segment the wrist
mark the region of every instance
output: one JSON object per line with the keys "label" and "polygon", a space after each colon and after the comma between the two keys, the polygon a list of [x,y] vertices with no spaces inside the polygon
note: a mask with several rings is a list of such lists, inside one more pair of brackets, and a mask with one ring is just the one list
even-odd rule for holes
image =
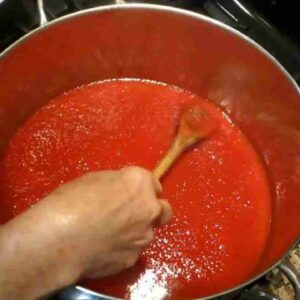
{"label": "wrist", "polygon": [[80,263],[75,261],[71,248],[70,242],[66,237],[67,224],[64,219],[55,214],[51,214],[51,210],[44,214],[40,214],[39,209],[33,209],[17,217],[0,228],[0,299],[36,299],[46,295],[64,287],[72,284],[80,278],[82,271]]}

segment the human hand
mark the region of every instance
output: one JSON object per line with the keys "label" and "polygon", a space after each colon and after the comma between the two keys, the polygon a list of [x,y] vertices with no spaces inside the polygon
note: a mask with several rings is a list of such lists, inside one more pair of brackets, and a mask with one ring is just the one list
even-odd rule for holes
{"label": "human hand", "polygon": [[157,195],[161,193],[161,187],[159,182],[150,172],[138,167],[131,167],[116,171],[108,171],[88,174],[64,185],[55,191],[44,200],[47,205],[47,211],[52,210],[62,221],[66,251],[71,253],[78,260],[83,277],[101,277],[111,275],[130,267],[137,261],[140,251],[151,243],[153,239],[153,227],[165,224],[171,218],[172,212],[170,205],[166,201],[158,199]]}
{"label": "human hand", "polygon": [[149,171],[134,166],[117,171],[109,171],[90,173],[63,185],[33,207],[4,225],[0,229],[0,299],[37,299],[59,289],[72,284],[82,278],[95,277],[102,277],[114,274],[133,265],[137,260],[140,252],[143,248],[149,245],[153,238],[153,227],[162,225],[169,221],[172,213],[170,205],[166,202],[157,198],[161,190],[160,184]]}

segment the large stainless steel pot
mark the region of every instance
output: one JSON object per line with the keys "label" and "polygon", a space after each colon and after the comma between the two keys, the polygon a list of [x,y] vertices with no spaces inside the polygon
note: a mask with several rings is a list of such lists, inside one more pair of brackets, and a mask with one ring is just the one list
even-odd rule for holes
{"label": "large stainless steel pot", "polygon": [[67,90],[91,81],[120,77],[133,77],[151,79],[176,85],[207,97],[224,108],[246,133],[263,160],[269,176],[273,195],[273,215],[271,236],[265,255],[252,278],[224,294],[231,292],[249,283],[279,263],[299,238],[300,232],[300,100],[299,91],[294,81],[278,62],[268,53],[248,38],[236,31],[220,23],[201,15],[178,9],[142,4],[114,5],[83,11],[46,24],[46,19],[42,18],[44,26],[27,35],[0,55],[0,151],[2,151],[10,138],[20,124],[38,108],[54,97]]}

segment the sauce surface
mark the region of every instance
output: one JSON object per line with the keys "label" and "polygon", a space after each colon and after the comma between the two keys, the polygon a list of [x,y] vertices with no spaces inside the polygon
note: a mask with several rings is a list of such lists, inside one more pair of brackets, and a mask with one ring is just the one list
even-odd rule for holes
{"label": "sauce surface", "polygon": [[218,123],[219,129],[206,140],[184,153],[163,180],[163,197],[169,200],[174,210],[174,217],[171,223],[156,231],[155,240],[141,256],[136,266],[116,276],[100,280],[84,281],[83,285],[105,294],[132,299],[188,299],[210,295],[232,287],[251,276],[263,253],[268,238],[271,215],[271,203],[266,175],[257,155],[243,134],[218,107],[196,95],[175,87],[152,82],[129,80],[113,80],[83,86],[58,97],[37,111],[19,130],[12,139],[0,164],[1,221],[5,222],[31,206],[61,184],[90,171],[121,168],[127,165],[138,165],[152,170],[165,153],[173,141],[181,112],[186,106],[197,104],[208,110]]}

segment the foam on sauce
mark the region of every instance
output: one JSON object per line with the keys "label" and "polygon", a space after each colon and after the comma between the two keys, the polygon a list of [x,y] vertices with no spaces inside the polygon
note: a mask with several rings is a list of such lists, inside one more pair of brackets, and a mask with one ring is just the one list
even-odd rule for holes
{"label": "foam on sauce", "polygon": [[58,97],[37,111],[18,131],[12,139],[1,161],[0,169],[1,219],[7,221],[40,200],[61,184],[90,171],[120,168],[127,165],[138,165],[152,170],[168,149],[175,136],[181,111],[187,106],[195,104],[202,106],[217,120],[220,128],[207,139],[183,155],[163,180],[163,197],[169,200],[174,210],[174,217],[171,223],[156,231],[155,240],[143,254],[135,267],[120,274],[106,279],[84,281],[83,285],[105,294],[132,299],[186,299],[206,296],[230,288],[248,278],[254,270],[264,250],[269,232],[271,213],[271,204],[266,175],[258,157],[244,135],[218,107],[196,95],[176,87],[146,81],[126,80],[113,80],[83,86]]}

